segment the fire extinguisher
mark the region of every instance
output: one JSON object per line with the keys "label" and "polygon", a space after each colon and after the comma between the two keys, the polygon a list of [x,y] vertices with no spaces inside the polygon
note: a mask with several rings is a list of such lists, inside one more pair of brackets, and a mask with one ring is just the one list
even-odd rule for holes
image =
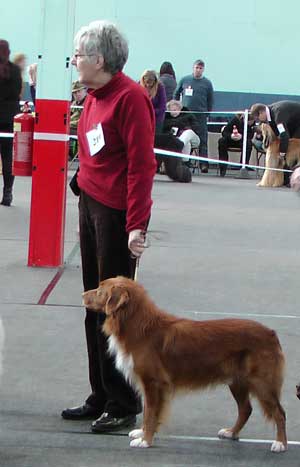
{"label": "fire extinguisher", "polygon": [[25,102],[24,106],[22,109],[22,113],[18,114],[14,117],[14,127],[13,150],[13,174],[17,176],[32,176],[32,164],[33,142],[34,121],[34,117],[31,112],[28,102]]}

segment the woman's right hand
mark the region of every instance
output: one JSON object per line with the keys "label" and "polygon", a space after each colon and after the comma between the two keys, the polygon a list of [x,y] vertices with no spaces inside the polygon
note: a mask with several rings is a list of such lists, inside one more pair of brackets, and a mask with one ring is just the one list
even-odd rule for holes
{"label": "woman's right hand", "polygon": [[132,254],[137,258],[141,256],[144,251],[145,247],[145,232],[139,229],[137,229],[130,232],[129,235],[128,243],[128,247]]}

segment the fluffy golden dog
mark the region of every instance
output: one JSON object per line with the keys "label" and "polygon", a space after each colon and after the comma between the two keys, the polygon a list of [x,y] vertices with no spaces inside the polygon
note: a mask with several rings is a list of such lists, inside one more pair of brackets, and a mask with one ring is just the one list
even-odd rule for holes
{"label": "fluffy golden dog", "polygon": [[131,384],[143,393],[144,401],[143,427],[129,433],[132,447],[150,447],[154,436],[162,422],[170,401],[178,390],[194,390],[221,384],[228,385],[238,407],[238,417],[232,428],[222,428],[218,434],[220,438],[238,439],[239,433],[247,421],[251,413],[250,394],[257,398],[266,417],[276,424],[277,436],[271,447],[272,452],[281,452],[287,450],[287,441],[285,425],[285,413],[280,403],[280,396],[283,380],[284,358],[278,338],[274,331],[254,321],[238,319],[231,319],[196,321],[176,317],[161,310],[153,303],[142,286],[132,280],[122,277],[118,277],[102,281],[98,288],[84,293],[83,298],[84,305],[91,310],[105,312],[106,318],[103,329],[108,338],[109,352],[115,356],[116,366]]}
{"label": "fluffy golden dog", "polygon": [[[269,124],[263,123],[260,126],[262,131],[264,146],[266,150],[266,167],[273,168],[281,168],[285,165],[284,160],[280,158],[279,145],[279,141]],[[284,183],[284,173],[279,171],[270,170],[266,169],[261,180],[256,186],[269,187],[281,187]],[[300,139],[293,138],[289,139],[288,150],[286,156],[286,163],[289,168],[292,168],[300,162]]]}

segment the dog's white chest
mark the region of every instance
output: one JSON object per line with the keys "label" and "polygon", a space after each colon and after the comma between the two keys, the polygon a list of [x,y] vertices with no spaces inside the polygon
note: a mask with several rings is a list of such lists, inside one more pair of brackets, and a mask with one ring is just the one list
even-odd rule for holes
{"label": "dog's white chest", "polygon": [[111,335],[108,340],[109,345],[108,346],[108,350],[111,355],[115,357],[116,368],[123,374],[125,378],[131,385],[135,385],[134,371],[134,364],[133,359],[131,354],[126,354],[119,344],[115,336]]}

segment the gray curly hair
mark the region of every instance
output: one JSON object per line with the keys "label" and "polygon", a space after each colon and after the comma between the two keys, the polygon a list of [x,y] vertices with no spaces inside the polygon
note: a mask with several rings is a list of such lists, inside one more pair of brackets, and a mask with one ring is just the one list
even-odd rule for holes
{"label": "gray curly hair", "polygon": [[89,60],[93,61],[93,55],[102,56],[104,60],[104,71],[114,74],[122,70],[128,58],[128,44],[126,39],[114,24],[108,21],[93,21],[88,25],[81,28],[77,33],[74,40],[74,45],[77,50],[80,46],[84,54],[90,55]]}

